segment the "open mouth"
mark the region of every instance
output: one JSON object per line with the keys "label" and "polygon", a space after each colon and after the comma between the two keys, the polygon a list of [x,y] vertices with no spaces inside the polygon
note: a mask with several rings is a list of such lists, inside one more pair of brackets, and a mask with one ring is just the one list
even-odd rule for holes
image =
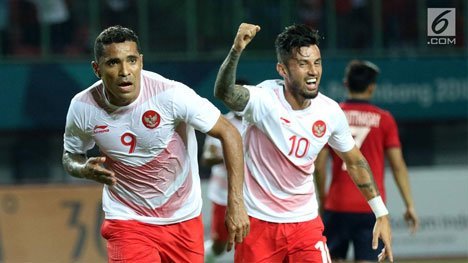
{"label": "open mouth", "polygon": [[118,85],[122,91],[131,91],[133,84],[132,82],[121,82],[123,83],[119,83]]}
{"label": "open mouth", "polygon": [[311,79],[307,79],[306,82],[307,86],[310,88],[316,88],[317,84],[317,78],[309,78]]}
{"label": "open mouth", "polygon": [[130,82],[123,82],[118,84],[118,85],[122,87],[123,86],[129,86],[133,84]]}

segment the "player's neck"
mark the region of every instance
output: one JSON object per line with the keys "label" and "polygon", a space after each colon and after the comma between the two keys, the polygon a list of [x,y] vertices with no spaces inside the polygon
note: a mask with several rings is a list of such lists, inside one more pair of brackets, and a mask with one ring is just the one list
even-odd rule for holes
{"label": "player's neck", "polygon": [[370,101],[371,99],[371,94],[363,93],[351,93],[348,95],[348,99],[355,100],[361,100]]}
{"label": "player's neck", "polygon": [[298,94],[299,93],[294,94],[290,92],[289,91],[286,87],[283,87],[284,95],[284,97],[289,104],[291,106],[292,110],[301,110],[305,109],[310,106],[311,102],[311,99],[305,98],[305,97]]}

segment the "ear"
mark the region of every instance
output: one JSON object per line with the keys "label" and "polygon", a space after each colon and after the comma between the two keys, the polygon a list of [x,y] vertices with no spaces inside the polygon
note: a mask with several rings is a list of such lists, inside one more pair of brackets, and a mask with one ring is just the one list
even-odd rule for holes
{"label": "ear", "polygon": [[283,77],[284,78],[288,77],[287,76],[287,72],[284,64],[278,62],[276,65],[276,70],[278,71],[279,75]]}
{"label": "ear", "polygon": [[349,84],[347,80],[346,82],[346,79],[343,79],[343,86],[348,89],[349,88]]}
{"label": "ear", "polygon": [[92,61],[91,64],[94,72],[96,76],[97,76],[100,80],[101,76],[98,63],[94,61]]}
{"label": "ear", "polygon": [[368,92],[371,94],[373,94],[375,90],[377,85],[375,84],[377,83],[371,83],[368,87]]}

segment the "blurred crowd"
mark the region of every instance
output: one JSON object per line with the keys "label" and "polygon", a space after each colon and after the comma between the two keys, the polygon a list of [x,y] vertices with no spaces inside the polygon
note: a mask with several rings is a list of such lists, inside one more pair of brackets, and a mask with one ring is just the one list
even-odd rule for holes
{"label": "blurred crowd", "polygon": [[[426,7],[455,7],[457,11],[457,46],[464,46],[463,22],[464,6],[463,0],[450,0],[444,1],[426,0],[422,6],[420,1],[393,0],[389,1],[349,0],[327,1],[323,0],[269,1],[265,0],[245,1],[212,0],[173,2],[120,0],[0,0],[0,55],[20,57],[32,57],[45,54],[50,55],[80,56],[91,53],[93,34],[103,28],[113,24],[119,24],[133,28],[138,32],[144,27],[150,34],[148,47],[154,50],[159,50],[170,43],[175,43],[171,48],[182,52],[190,49],[187,45],[191,30],[196,33],[190,36],[197,38],[195,50],[207,51],[225,46],[231,35],[219,32],[232,32],[240,21],[248,21],[261,25],[265,35],[265,40],[259,43],[259,49],[272,48],[272,37],[281,30],[281,25],[296,22],[304,23],[318,29],[325,37],[321,47],[357,50],[372,48],[417,48],[424,44],[426,20]],[[374,26],[381,27],[374,30]]]}
{"label": "blurred crowd", "polygon": [[135,26],[132,22],[136,22],[136,5],[137,1],[129,0],[80,1],[74,0],[0,0],[0,14],[1,50],[4,55],[23,56],[36,56],[42,54],[45,48],[49,54],[63,54],[72,56],[91,53],[92,47],[90,41],[90,23],[94,22],[91,16],[93,8],[97,10],[97,22],[103,27],[116,23],[120,23]]}

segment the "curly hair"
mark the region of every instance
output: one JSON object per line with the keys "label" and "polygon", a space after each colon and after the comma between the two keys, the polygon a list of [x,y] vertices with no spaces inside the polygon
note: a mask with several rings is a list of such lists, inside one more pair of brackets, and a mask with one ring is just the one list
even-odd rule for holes
{"label": "curly hair", "polygon": [[283,32],[278,35],[275,41],[275,46],[278,62],[283,63],[292,57],[294,52],[298,49],[304,46],[317,45],[319,44],[319,39],[320,37],[317,30],[312,29],[307,26],[303,24],[295,24],[285,28]]}
{"label": "curly hair", "polygon": [[128,28],[119,25],[115,25],[117,26],[112,26],[102,31],[98,36],[95,41],[94,46],[94,54],[96,62],[103,54],[104,50],[104,46],[114,43],[122,43],[128,41],[135,42],[137,45],[138,52],[140,52],[140,48],[139,41],[138,37],[134,31]]}

